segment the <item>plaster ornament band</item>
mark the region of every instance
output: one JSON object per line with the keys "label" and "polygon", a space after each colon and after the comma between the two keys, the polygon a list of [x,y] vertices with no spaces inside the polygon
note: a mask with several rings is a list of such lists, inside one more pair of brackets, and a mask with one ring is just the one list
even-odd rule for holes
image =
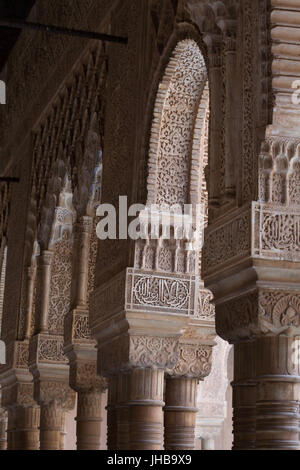
{"label": "plaster ornament band", "polygon": [[[166,240],[183,240],[190,245],[189,249],[193,249],[197,250],[201,249],[203,242],[203,232],[205,224],[205,208],[204,204],[187,204],[181,205],[177,203],[171,204],[164,202],[160,204],[152,204],[146,206],[142,204],[133,204],[128,209],[128,200],[127,196],[119,196],[119,206],[118,208],[110,204],[100,204],[97,209],[97,216],[101,218],[97,225],[96,231],[97,235],[100,240],[123,240],[129,238],[133,240],[157,240],[161,239]],[[117,213],[118,215],[118,234],[117,231]]]}
{"label": "plaster ornament band", "polygon": [[160,313],[164,312],[171,315],[177,315],[196,316],[197,304],[195,297],[198,280],[196,276],[171,274],[167,275],[149,272],[131,268],[128,268],[126,271],[118,275],[111,281],[94,292],[91,298],[91,302],[93,306],[92,312],[98,311],[97,319],[92,317],[92,323],[95,321],[99,322],[111,318],[122,309],[131,312],[145,312]]}

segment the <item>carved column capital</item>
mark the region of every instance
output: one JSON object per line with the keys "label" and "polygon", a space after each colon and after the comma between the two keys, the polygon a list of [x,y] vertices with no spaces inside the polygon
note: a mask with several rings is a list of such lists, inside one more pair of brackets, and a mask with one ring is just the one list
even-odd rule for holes
{"label": "carved column capital", "polygon": [[69,385],[67,383],[53,380],[53,381],[46,380],[39,383],[35,382],[35,397],[38,402],[41,406],[51,406],[53,405],[66,411],[74,409],[75,403],[75,399],[76,395],[74,391],[70,389]]}
{"label": "carved column capital", "polygon": [[52,260],[55,252],[47,250],[43,250],[38,258],[38,265],[41,266],[51,266]]}
{"label": "carved column capital", "polygon": [[212,345],[191,344],[187,343],[180,342],[178,348],[178,359],[176,364],[174,368],[170,371],[167,372],[170,377],[176,377],[195,378],[199,380],[202,380],[210,374],[212,365]]}
{"label": "carved column capital", "polygon": [[98,374],[103,375],[110,375],[116,373],[121,370],[125,371],[134,368],[170,369],[176,364],[178,356],[178,337],[167,337],[130,335],[126,334],[113,340],[109,345],[98,348]]}
{"label": "carved column capital", "polygon": [[217,331],[220,336],[232,343],[236,343],[240,341],[257,338],[267,335],[278,336],[276,335],[296,336],[300,335],[300,295],[297,290],[273,288],[256,288],[250,292],[223,303],[217,306],[217,317],[216,321]]}
{"label": "carved column capital", "polygon": [[96,360],[92,361],[76,360],[70,364],[70,386],[78,392],[90,392],[95,391],[101,393],[106,390],[108,385],[107,380],[103,377],[97,375],[97,365]]}

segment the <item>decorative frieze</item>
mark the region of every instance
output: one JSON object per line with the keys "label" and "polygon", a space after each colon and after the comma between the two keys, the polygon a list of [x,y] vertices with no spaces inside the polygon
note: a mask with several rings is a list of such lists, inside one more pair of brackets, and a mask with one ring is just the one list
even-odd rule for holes
{"label": "decorative frieze", "polygon": [[29,361],[30,365],[35,364],[41,364],[45,363],[54,364],[58,363],[65,364],[68,362],[64,354],[63,347],[63,338],[60,336],[45,335],[39,334],[32,338],[30,345]]}
{"label": "decorative frieze", "polygon": [[225,220],[224,222],[220,221],[216,226],[212,225],[206,229],[205,242],[203,250],[203,267],[205,276],[211,275],[223,267],[232,265],[241,260],[251,256],[255,258],[291,261],[300,261],[300,210],[296,207],[289,207],[288,212],[284,206],[267,203],[253,203],[251,208],[244,209],[235,216]]}
{"label": "decorative frieze", "polygon": [[174,313],[180,311],[187,312],[190,304],[190,282],[175,277],[171,277],[151,275],[146,275],[129,271],[128,281],[132,280],[132,289],[131,294],[126,298],[128,299],[127,306],[130,310],[143,308],[156,309],[170,309]]}
{"label": "decorative frieze", "polygon": [[97,375],[97,365],[96,360],[91,361],[78,358],[73,362],[71,362],[70,373],[70,384],[72,388],[77,391],[89,391],[96,390],[100,392],[104,392],[107,387],[107,381],[102,377]]}
{"label": "decorative frieze", "polygon": [[127,269],[127,284],[126,309],[136,311],[148,310],[154,312],[168,312],[172,314],[185,315],[194,315],[195,311],[195,288],[196,278],[193,276],[166,275],[154,273],[150,274],[137,270]]}
{"label": "decorative frieze", "polygon": [[300,261],[300,209],[290,207],[287,212],[285,207],[276,206],[269,204],[265,204],[253,203],[253,216],[255,237],[253,237],[253,257],[267,258],[290,261]]}
{"label": "decorative frieze", "polygon": [[[174,315],[181,315],[192,316],[196,315],[197,307],[195,300],[197,279],[195,276],[172,274],[166,275],[155,272],[151,273],[139,270],[128,268],[125,273],[121,273],[109,283],[105,284],[92,295],[93,311],[98,313],[97,317],[97,321],[111,318],[116,314],[123,310],[134,312],[139,312],[168,313]],[[94,321],[94,317],[92,317],[92,324]]]}
{"label": "decorative frieze", "polygon": [[251,207],[246,207],[234,214],[231,213],[224,221],[220,220],[217,224],[213,224],[206,229],[204,246],[202,251],[203,255],[203,271],[205,276],[220,269],[223,265],[233,263],[244,257],[249,256],[251,252]]}
{"label": "decorative frieze", "polygon": [[125,302],[126,273],[123,272],[118,275],[112,280],[104,284],[100,289],[96,289],[91,295],[90,302],[92,307],[90,310],[90,323],[92,327],[96,321],[98,322],[100,317],[102,321],[112,316],[117,313],[124,308]]}

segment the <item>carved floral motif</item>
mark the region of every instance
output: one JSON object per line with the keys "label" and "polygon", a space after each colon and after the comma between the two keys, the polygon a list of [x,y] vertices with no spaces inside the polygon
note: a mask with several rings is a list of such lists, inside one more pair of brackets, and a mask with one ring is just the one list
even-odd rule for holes
{"label": "carved floral motif", "polygon": [[129,361],[132,366],[137,367],[151,367],[172,368],[176,362],[178,353],[177,352],[178,342],[176,338],[146,337],[148,336],[132,336],[130,339],[130,350]]}
{"label": "carved floral motif", "polygon": [[178,347],[179,351],[179,355],[178,360],[174,368],[171,373],[171,375],[179,376],[184,377],[193,377],[202,380],[210,373],[211,369],[212,351],[212,347],[208,346],[191,344],[184,344],[180,343]]}
{"label": "carved floral motif", "polygon": [[275,332],[290,327],[300,328],[300,296],[296,293],[273,290],[265,290],[260,293],[259,302],[259,317],[263,331],[271,331]]}

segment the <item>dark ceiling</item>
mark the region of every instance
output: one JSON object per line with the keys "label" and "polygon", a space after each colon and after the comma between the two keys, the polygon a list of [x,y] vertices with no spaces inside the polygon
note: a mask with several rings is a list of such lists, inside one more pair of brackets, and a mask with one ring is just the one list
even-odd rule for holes
{"label": "dark ceiling", "polygon": [[[34,0],[0,0],[0,19],[12,19],[25,20],[29,14],[31,9],[36,1]],[[1,71],[6,62],[11,50],[16,42],[21,31],[16,29],[4,28],[0,27],[0,71]]]}

